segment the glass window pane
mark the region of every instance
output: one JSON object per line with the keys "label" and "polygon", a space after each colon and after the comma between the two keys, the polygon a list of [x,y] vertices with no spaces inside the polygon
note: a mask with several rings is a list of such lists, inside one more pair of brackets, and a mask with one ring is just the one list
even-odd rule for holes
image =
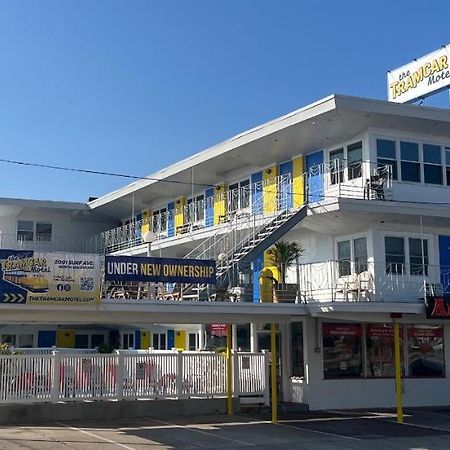
{"label": "glass window pane", "polygon": [[420,182],[420,165],[419,163],[407,162],[402,162],[401,165],[402,177],[402,181]]}
{"label": "glass window pane", "polygon": [[450,148],[446,147],[445,149],[445,153],[446,165],[449,166],[450,166]]}
{"label": "glass window pane", "polygon": [[52,226],[51,224],[41,223],[37,223],[36,226],[36,240],[41,241],[51,241],[52,230]]}
{"label": "glass window pane", "polygon": [[367,263],[367,238],[359,238],[354,240],[354,251],[355,267],[356,273],[360,273],[368,270]]}
{"label": "glass window pane", "polygon": [[393,237],[385,236],[385,245],[386,267],[386,273],[391,274],[404,274],[405,255],[404,244],[404,239],[401,237]]}
{"label": "glass window pane", "polygon": [[348,178],[353,179],[361,177],[362,155],[362,142],[358,142],[347,147],[348,167]]}
{"label": "glass window pane", "polygon": [[324,323],[322,328],[323,338],[323,346],[324,378],[332,378],[361,377],[362,371],[361,342],[362,330],[360,324],[330,323]]}
{"label": "glass window pane", "polygon": [[424,181],[425,183],[441,185],[443,184],[442,166],[440,165],[436,165],[424,164]]}
{"label": "glass window pane", "polygon": [[381,158],[396,159],[396,154],[395,143],[396,142],[391,140],[377,139],[377,154],[378,158]]}
{"label": "glass window pane", "polygon": [[338,257],[339,275],[340,277],[347,276],[351,274],[351,253],[350,240],[338,242]]}
{"label": "glass window pane", "polygon": [[34,338],[33,334],[19,334],[18,337],[18,347],[23,348],[32,348],[34,344]]}
{"label": "glass window pane", "polygon": [[[395,375],[394,353],[393,342],[393,329],[392,324],[371,324],[366,327],[367,365],[367,373],[368,377],[394,377]],[[403,333],[400,327],[400,353],[403,354],[403,343],[402,337]],[[402,359],[402,373],[404,371],[403,357]]]}
{"label": "glass window pane", "polygon": [[250,204],[250,182],[247,178],[247,180],[245,180],[240,183],[241,193],[240,204],[241,202],[241,208],[248,208]]}
{"label": "glass window pane", "polygon": [[195,351],[196,349],[196,334],[194,333],[189,333],[188,342],[188,346],[190,351]]}
{"label": "glass window pane", "polygon": [[159,350],[160,349],[159,342],[159,334],[157,333],[153,333],[152,340],[152,345],[155,350]]}
{"label": "glass window pane", "polygon": [[402,142],[404,141],[400,142],[400,148],[401,160],[414,161],[419,161],[418,147],[418,143],[406,142]]}
{"label": "glass window pane", "polygon": [[330,166],[331,174],[331,184],[336,184],[343,181],[343,177],[344,173],[343,171],[344,165],[344,148],[340,148],[330,152],[330,158],[331,168]]}
{"label": "glass window pane", "polygon": [[445,376],[443,326],[437,326],[417,325],[408,327],[408,354],[409,376],[414,377],[422,377]]}
{"label": "glass window pane", "polygon": [[164,334],[160,334],[160,350],[166,350],[166,335]]}
{"label": "glass window pane", "polygon": [[397,162],[397,161],[385,159],[380,159],[380,157],[377,161],[377,164],[378,168],[382,168],[386,166],[391,166],[392,174],[393,179],[396,180],[398,179]]}
{"label": "glass window pane", "polygon": [[[420,238],[409,238],[410,265],[410,271],[411,275],[428,275],[428,244],[426,239],[421,240]],[[422,245],[423,247],[423,257],[422,254]]]}
{"label": "glass window pane", "polygon": [[436,145],[427,144],[423,144],[423,158],[424,162],[432,163],[437,164],[441,164],[441,150],[440,146]]}
{"label": "glass window pane", "polygon": [[34,239],[34,222],[32,221],[25,221],[20,220],[18,221],[17,240],[20,241],[33,241]]}

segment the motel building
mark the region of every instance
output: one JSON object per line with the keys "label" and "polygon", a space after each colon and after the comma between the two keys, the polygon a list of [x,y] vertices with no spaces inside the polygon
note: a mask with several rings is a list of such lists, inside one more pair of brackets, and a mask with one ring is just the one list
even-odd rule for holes
{"label": "motel building", "polygon": [[[395,406],[393,321],[400,323],[402,381],[405,406],[450,405],[450,310],[444,299],[450,292],[450,112],[446,110],[338,95],[333,95],[238,135],[107,195],[82,203],[0,199],[0,249],[97,254],[103,257],[158,257],[216,261],[218,284],[113,282],[102,282],[102,297],[99,305],[33,304],[3,297],[0,307],[0,339],[17,347],[95,347],[106,341],[117,348],[206,349],[223,345],[223,323],[232,324],[233,348],[250,351],[269,349],[269,324],[276,323],[279,391],[281,401],[305,404],[311,409],[388,407]],[[285,290],[271,287],[280,275],[266,252],[279,240],[298,243],[304,252],[289,268]]]}

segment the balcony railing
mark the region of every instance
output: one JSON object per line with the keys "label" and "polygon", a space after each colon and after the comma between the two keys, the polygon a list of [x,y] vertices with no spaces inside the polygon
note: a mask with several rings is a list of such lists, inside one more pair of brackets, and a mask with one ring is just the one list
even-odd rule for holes
{"label": "balcony railing", "polygon": [[[328,260],[326,261],[299,265],[299,288],[301,300],[305,302],[318,301],[365,301],[388,302],[419,302],[423,300],[427,293],[440,294],[450,292],[450,267],[443,267],[428,264],[420,265],[382,263],[384,262],[357,262]],[[296,277],[294,268],[291,268],[291,281]]]}
{"label": "balcony railing", "polygon": [[[215,225],[222,226],[240,221],[240,217],[273,215],[274,210],[280,211],[292,208],[295,203],[311,203],[342,198],[355,198],[375,200],[391,199],[392,181],[392,166],[377,167],[376,163],[364,161],[349,164],[345,161],[335,160],[315,166],[301,176],[302,192],[295,192],[296,186],[290,175],[283,175],[218,194],[199,201],[194,201],[175,209],[154,215],[148,219],[134,221],[92,237],[87,240],[86,246],[93,251],[101,253],[111,253],[143,244],[142,236],[143,230],[150,230],[156,235],[156,240],[161,242],[174,236],[189,235],[207,227]],[[272,185],[276,204],[268,208],[264,193],[271,193]],[[214,218],[214,203],[222,205]],[[268,201],[273,203],[273,198]]]}
{"label": "balcony railing", "polygon": [[48,239],[42,239],[36,238],[32,240],[22,239],[21,237],[14,234],[5,234],[0,232],[0,249],[21,250],[49,252],[83,253],[92,251],[90,244],[86,239],[68,238],[61,238],[51,237]]}

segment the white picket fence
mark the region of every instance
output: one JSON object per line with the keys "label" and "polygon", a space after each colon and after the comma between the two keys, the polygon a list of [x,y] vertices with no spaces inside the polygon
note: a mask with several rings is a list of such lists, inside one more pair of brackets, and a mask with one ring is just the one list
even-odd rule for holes
{"label": "white picket fence", "polygon": [[[20,403],[98,400],[149,399],[204,397],[224,397],[227,393],[226,358],[223,354],[204,352],[159,351],[138,352],[120,351],[113,354],[82,354],[53,351],[53,354],[24,354],[0,356],[0,403]],[[244,403],[269,403],[268,353],[235,353],[233,355],[233,395],[241,398]]]}

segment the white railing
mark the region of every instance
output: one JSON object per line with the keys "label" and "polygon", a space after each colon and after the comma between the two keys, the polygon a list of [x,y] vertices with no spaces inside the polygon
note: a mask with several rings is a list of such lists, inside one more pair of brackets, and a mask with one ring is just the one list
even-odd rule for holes
{"label": "white railing", "polygon": [[[301,202],[312,203],[328,199],[335,199],[343,197],[352,198],[387,200],[392,198],[392,166],[377,167],[377,162],[364,161],[349,163],[345,161],[334,160],[312,167],[301,176],[304,192],[296,193],[300,197]],[[142,226],[147,226],[155,233],[156,241],[161,241],[178,234],[192,233],[206,226],[214,225],[214,219],[208,211],[213,209],[213,196],[203,200],[195,201],[181,207],[155,215],[148,219],[138,221],[134,220],[127,224],[104,232],[86,240],[86,247],[92,251],[110,253],[142,244]],[[244,222],[252,217],[271,215],[274,208],[279,211],[292,207],[293,187],[290,175],[282,175],[269,180],[251,184],[216,195],[216,202],[222,196],[225,209],[220,217],[219,225],[235,223],[239,223],[239,227],[245,228]],[[262,195],[263,189],[267,191],[268,184],[273,185],[277,193],[274,197]],[[183,225],[176,230],[175,215],[183,216]],[[275,201],[276,205],[272,208],[266,203]]]}
{"label": "white railing", "polygon": [[91,249],[90,242],[87,242],[86,239],[68,238],[59,238],[53,237],[49,240],[42,240],[36,239],[30,240],[26,240],[14,234],[2,233],[0,230],[0,249],[49,252],[54,252],[58,251],[72,253],[82,253],[89,252]]}
{"label": "white railing", "polygon": [[25,355],[42,355],[47,354],[51,355],[55,351],[66,354],[68,353],[83,354],[90,354],[97,353],[97,349],[81,349],[73,348],[51,347],[41,347],[27,348],[17,347],[11,346],[10,349],[11,353]]}
{"label": "white railing", "polygon": [[[301,300],[305,302],[320,301],[369,301],[414,302],[422,301],[428,288],[443,292],[450,292],[450,267],[441,267],[436,265],[424,264],[412,265],[408,263],[396,264],[381,262],[360,262],[328,260],[324,261],[299,265],[299,288]],[[296,276],[293,266],[290,271],[290,281],[294,281]]]}
{"label": "white railing", "polygon": [[[0,356],[0,403],[19,403],[100,400],[188,398],[193,397],[223,397],[227,394],[226,360],[225,355],[207,352],[157,351],[140,352],[118,351],[112,354],[63,354],[56,351],[52,354]],[[257,403],[267,403],[269,386],[267,377],[268,353],[236,353],[232,359],[234,363],[234,379],[235,395]]]}

